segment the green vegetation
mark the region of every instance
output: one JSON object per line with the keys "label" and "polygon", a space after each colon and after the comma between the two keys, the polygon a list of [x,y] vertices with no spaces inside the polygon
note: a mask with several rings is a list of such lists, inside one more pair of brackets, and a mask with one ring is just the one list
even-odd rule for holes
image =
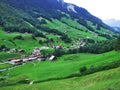
{"label": "green vegetation", "polygon": [[1,87],[0,89],[5,90],[19,90],[17,89],[24,90],[28,89],[31,90],[54,90],[52,89],[59,90],[119,90],[120,86],[120,80],[119,78],[120,74],[119,70],[120,72],[120,68],[114,68],[116,69],[107,70],[109,71],[104,71],[93,74],[80,77],[76,77],[67,79],[59,80],[54,80],[52,81],[39,83],[31,85],[27,84],[19,84],[11,86]]}
{"label": "green vegetation", "polygon": [[[84,11],[84,13],[82,13],[82,15],[78,13],[78,15],[73,13],[69,13],[67,10],[63,11],[63,7],[59,6],[58,2],[54,1],[48,2],[49,1],[45,1],[48,3],[43,3],[43,1],[31,1],[33,2],[26,1],[27,4],[27,2],[30,3],[26,5],[23,3],[21,3],[25,1],[20,1],[19,4],[16,0],[11,2],[8,0],[4,0],[0,1],[0,9],[1,13],[0,14],[0,25],[3,29],[4,31],[9,32],[18,32],[22,34],[23,34],[27,33],[32,34],[33,37],[40,37],[44,39],[46,41],[52,38],[45,34],[51,34],[56,36],[53,38],[58,38],[56,37],[61,36],[54,42],[61,42],[57,44],[60,44],[62,41],[62,44],[69,44],[67,43],[73,44],[73,41],[78,40],[78,38],[82,38],[86,39],[88,37],[93,40],[98,41],[113,39],[117,37],[118,35],[108,29],[112,29],[110,28],[109,28],[100,21],[102,20],[100,20],[95,17],[91,15],[84,9],[79,8],[81,12]],[[53,7],[50,6],[51,8],[51,10],[48,9],[45,5],[49,7],[50,4],[51,6],[51,2],[53,2],[54,3]],[[8,43],[8,45],[12,46],[10,42],[6,42]],[[25,48],[27,47],[18,46],[21,48]],[[31,43],[29,40],[28,41],[28,43]],[[36,44],[35,44],[35,46],[39,46]],[[31,8],[31,4],[33,4],[32,6]],[[22,35],[19,35],[16,37],[20,36]],[[33,40],[31,41],[34,43],[33,41]],[[39,3],[40,5],[37,4]],[[90,16],[85,16],[88,15]],[[14,2],[14,6],[13,4]],[[27,6],[27,10],[26,8]],[[43,27],[44,25],[44,29]],[[47,31],[46,29],[47,27]],[[109,31],[109,35],[108,33]]]}
{"label": "green vegetation", "polygon": [[[52,19],[52,22],[48,22],[48,23],[43,26],[45,26],[50,27],[48,28],[59,30],[61,32],[65,33],[66,34],[73,39],[75,39],[75,40],[79,38],[84,38],[89,37],[91,39],[101,41],[102,40],[106,40],[106,37],[104,36],[99,36],[97,32],[94,33],[94,34],[90,32],[90,30],[85,27],[86,26],[81,25],[77,22],[74,20],[72,20],[68,18],[67,19],[65,18],[63,19],[61,20],[63,21],[55,20],[57,19]],[[101,31],[103,32],[100,33],[103,33],[107,31],[105,29]],[[93,37],[95,36],[98,35],[98,37],[96,38]],[[111,33],[112,36],[114,33]]]}
{"label": "green vegetation", "polygon": [[12,58],[20,58],[21,56],[21,54],[17,53],[19,54],[13,53],[15,54],[10,53],[0,52],[0,62],[3,61],[8,60]]}
{"label": "green vegetation", "polygon": [[0,35],[1,33],[0,38],[0,43],[1,41],[0,46],[0,47],[3,46],[7,47],[9,49],[13,49],[14,48],[19,49],[23,49],[27,51],[25,52],[32,52],[33,48],[34,48],[42,45],[39,44],[39,40],[43,38],[38,37],[40,38],[32,38],[34,37],[30,34],[15,33],[8,33],[3,31],[3,29],[0,29]]}
{"label": "green vegetation", "polygon": [[94,44],[87,45],[83,47],[81,47],[79,48],[79,52],[80,52],[87,53],[85,52],[90,53],[99,53],[97,54],[111,51],[115,49],[115,40],[110,40],[112,41],[108,40],[110,41],[104,41],[95,43],[94,41]]}
{"label": "green vegetation", "polygon": [[12,66],[13,65],[9,64],[0,63],[0,69],[8,68]]}
{"label": "green vegetation", "polygon": [[[105,24],[99,19],[90,14],[88,11],[83,8],[78,7],[73,5],[74,8],[77,13],[72,12],[67,9],[68,5],[66,2],[63,9],[63,2],[56,0],[30,0],[32,1],[26,0],[11,0],[0,0],[0,90],[25,90],[29,89],[36,90],[92,90],[116,90],[120,89],[119,78],[120,74],[119,69],[120,71],[120,36],[117,40],[115,40],[119,35],[111,30],[113,29]],[[7,63],[8,59],[9,60],[13,58],[20,59],[21,65],[12,65]],[[40,51],[41,55],[33,56],[31,54],[35,48],[42,48],[46,47]],[[30,60],[32,58],[38,58],[45,57],[45,60],[40,62],[36,60],[32,61],[25,60],[26,58]],[[49,59],[53,55],[56,57],[56,61],[50,61]],[[28,84],[33,81],[33,86]],[[22,59],[26,61],[23,64]]]}
{"label": "green vegetation", "polygon": [[9,73],[9,77],[8,80],[12,78],[16,78],[18,76],[25,76],[29,79],[31,80],[38,81],[45,80],[51,78],[61,78],[74,74],[78,74],[79,72],[79,68],[83,67],[84,66],[88,67],[95,66],[95,67],[103,65],[103,64],[119,60],[120,56],[120,53],[113,51],[112,52],[101,54],[96,55],[92,54],[76,54],[66,55],[61,57],[54,62],[47,61],[43,62],[34,62],[20,66],[10,70],[3,72],[2,75],[4,76],[8,73]]}
{"label": "green vegetation", "polygon": [[120,36],[119,36],[115,44],[115,49],[116,51],[120,51]]}

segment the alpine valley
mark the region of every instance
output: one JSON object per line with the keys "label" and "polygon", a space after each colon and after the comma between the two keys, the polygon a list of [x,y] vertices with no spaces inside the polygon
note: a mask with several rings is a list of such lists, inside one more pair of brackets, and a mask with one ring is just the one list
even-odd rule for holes
{"label": "alpine valley", "polygon": [[79,7],[73,4],[67,3],[62,0],[0,0],[0,90],[120,90],[120,77],[119,79],[120,73],[120,41],[119,32],[116,31],[116,29],[104,23],[97,17],[88,12],[87,10],[82,7]]}

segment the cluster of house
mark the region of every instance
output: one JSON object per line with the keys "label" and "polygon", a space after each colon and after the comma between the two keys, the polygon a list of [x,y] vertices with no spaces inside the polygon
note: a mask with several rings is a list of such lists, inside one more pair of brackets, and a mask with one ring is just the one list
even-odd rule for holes
{"label": "cluster of house", "polygon": [[25,58],[21,59],[23,58],[19,59],[14,59],[14,58],[9,60],[8,62],[11,64],[15,64],[19,65],[20,64],[25,63],[36,60],[40,61],[45,60],[45,57],[41,56],[36,56],[38,57],[33,57]]}
{"label": "cluster of house", "polygon": [[18,49],[14,48],[9,51],[13,53],[19,52],[20,53],[24,53],[26,51],[22,49]]}
{"label": "cluster of house", "polygon": [[[38,60],[39,61],[43,61],[47,59],[50,61],[52,61],[56,59],[56,56],[52,55],[53,56],[42,56],[41,54],[41,50],[52,48],[61,49],[67,49],[67,48],[62,46],[63,45],[60,45],[51,47],[44,46],[40,48],[36,48],[38,47],[34,48],[34,49],[32,53],[27,57],[23,56],[25,57],[22,57],[19,59],[14,58],[9,60],[8,63],[13,64],[18,64],[16,65],[20,64],[25,63],[32,61]],[[79,41],[75,43],[77,44],[69,47],[69,48],[74,49],[85,46],[86,44],[86,43],[83,38],[79,38],[78,40]],[[12,49],[8,52],[13,53],[19,52],[24,53],[25,51],[26,50],[18,49],[20,50],[13,48],[15,49]]]}
{"label": "cluster of house", "polygon": [[82,47],[83,47],[87,44],[86,43],[83,39],[84,38],[80,38],[77,40],[79,40],[76,44]]}
{"label": "cluster of house", "polygon": [[37,60],[39,61],[43,61],[46,60],[47,57],[49,61],[51,61],[55,60],[56,57],[53,55],[49,57],[42,56],[40,52],[40,49],[39,48],[35,48],[34,50],[29,57],[25,58],[26,57],[23,57],[19,59],[15,59],[15,58],[8,60],[8,63],[13,64],[19,65],[20,64],[29,62]]}

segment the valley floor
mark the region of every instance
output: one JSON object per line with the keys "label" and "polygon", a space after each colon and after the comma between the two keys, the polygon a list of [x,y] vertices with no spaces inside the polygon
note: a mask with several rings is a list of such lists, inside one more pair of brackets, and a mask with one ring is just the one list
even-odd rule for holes
{"label": "valley floor", "polygon": [[[0,76],[0,77],[4,77],[5,75],[6,79],[4,81],[0,81],[0,90],[120,90],[120,80],[119,75],[120,77],[120,70],[119,63],[120,53],[118,52],[113,51],[109,52],[101,54],[83,54],[85,53],[75,54],[65,55],[57,59],[57,61],[52,62],[48,61],[40,62],[33,62],[26,64],[22,66],[18,66],[18,67],[1,73]],[[107,66],[108,69],[102,69],[107,71],[105,71],[97,72],[93,74],[86,75],[79,77],[75,77],[75,76],[72,78],[64,79],[62,78],[73,74],[77,74],[81,73],[79,71],[80,67],[85,66],[89,67],[92,65],[93,67],[93,65],[102,67],[102,65],[106,65],[108,64],[115,66],[114,69],[112,69]],[[25,82],[26,79],[30,80],[29,82]],[[118,66],[117,64],[113,63],[115,62],[118,61]],[[59,81],[57,78],[60,78]],[[55,77],[56,79],[54,80]],[[31,82],[31,86],[30,84]]]}

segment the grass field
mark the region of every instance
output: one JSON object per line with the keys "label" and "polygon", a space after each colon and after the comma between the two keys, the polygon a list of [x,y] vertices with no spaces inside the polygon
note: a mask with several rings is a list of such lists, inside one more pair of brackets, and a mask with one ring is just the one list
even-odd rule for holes
{"label": "grass field", "polygon": [[[48,27],[50,27],[48,28],[59,30],[61,32],[65,33],[66,34],[71,38],[75,40],[79,38],[84,38],[89,37],[91,39],[100,41],[105,40],[107,40],[105,37],[101,36],[98,35],[98,33],[104,34],[108,34],[108,32],[110,36],[116,35],[118,35],[113,32],[108,30],[107,30],[103,28],[100,28],[100,30],[95,29],[98,27],[96,26],[94,26],[93,23],[92,23],[89,21],[87,21],[87,24],[93,28],[95,30],[93,31],[94,33],[95,34],[91,33],[91,31],[84,26],[79,24],[76,20],[72,20],[71,18],[62,17],[64,18],[61,18],[61,21],[56,19],[52,19],[52,22],[48,21],[47,24],[43,25]],[[97,38],[93,37],[96,36],[97,36]],[[69,32],[66,32],[67,31]]]}
{"label": "grass field", "polygon": [[15,58],[20,58],[22,54],[18,53],[10,53],[0,52],[0,62],[3,61],[10,60],[8,59]]}
{"label": "grass field", "polygon": [[[64,33],[66,31],[70,31],[66,33],[69,37],[73,39],[77,39],[81,37],[82,38],[90,37],[92,39],[96,40],[96,38],[92,38],[93,36],[90,32],[86,32],[87,29],[89,31],[87,28],[81,25],[75,21],[74,21],[69,18],[70,19],[63,18],[62,19],[63,22],[60,21],[55,19],[52,20],[52,22],[48,22],[45,26],[46,26],[52,29],[56,29],[59,30],[59,31]],[[98,40],[106,40],[106,38],[104,37],[99,36]],[[76,27],[79,29],[74,28]],[[64,22],[65,22],[66,23],[62,23]]]}
{"label": "grass field", "polygon": [[109,70],[96,73],[93,74],[80,77],[76,77],[68,79],[59,80],[55,80],[46,82],[39,83],[31,85],[27,84],[21,84],[12,86],[0,87],[0,90],[120,90],[120,77],[119,79],[120,73],[120,67],[118,68],[117,68]]}
{"label": "grass field", "polygon": [[[120,74],[117,70],[120,70],[120,68],[111,70],[110,71],[104,71],[99,73],[88,75],[83,77],[67,79],[63,80],[55,80],[48,82],[39,83],[31,86],[27,84],[21,84],[17,83],[19,82],[26,79],[37,82],[42,81],[49,79],[56,78],[62,78],[75,74],[80,74],[79,69],[84,66],[86,66],[88,68],[92,66],[96,66],[94,67],[100,66],[104,64],[119,60],[120,60],[120,53],[115,51],[110,51],[112,52],[109,52],[101,54],[94,54],[84,53],[74,54],[64,55],[60,57],[58,57],[56,61],[52,61],[52,62],[47,60],[43,62],[36,61],[28,63],[6,71],[0,73],[0,80],[5,77],[5,83],[8,83],[5,87],[0,87],[0,90],[23,90],[27,89],[38,90],[55,90],[66,90],[100,90],[102,86],[102,90],[105,90],[109,88],[109,87],[115,89],[113,88],[118,89],[119,84],[118,83],[120,80],[118,79],[117,79]],[[39,39],[43,39],[41,38],[36,38],[36,40],[33,39],[31,34],[11,33],[9,35],[1,29],[0,30],[1,35],[0,38],[0,47],[1,45],[5,45],[9,48],[16,48],[21,49],[21,48],[25,50],[29,53],[30,52],[32,52],[35,47],[39,47],[41,46],[38,42]],[[59,30],[64,30],[60,32],[64,32],[67,29],[71,28],[71,32],[69,32],[69,36],[76,39],[80,36],[78,35],[77,37],[76,34],[80,31],[68,25],[63,29],[62,28],[64,25],[62,22],[55,20],[54,19],[52,24],[49,22],[48,26],[55,28],[54,27],[58,26],[57,24],[59,23],[62,27],[59,27]],[[6,60],[10,58],[16,58],[21,57],[22,54],[16,53],[12,53],[14,54],[8,53],[0,52],[0,62]],[[59,37],[52,34],[48,34],[47,37],[50,37],[56,40],[55,42],[56,45],[61,44],[68,46],[66,45],[61,39],[56,37]],[[104,81],[108,79],[105,79],[109,76],[109,72],[111,73],[113,72],[111,71],[116,72],[111,76],[112,78],[105,83]],[[8,64],[0,64],[0,69],[6,68],[11,66]],[[84,39],[87,36],[93,37],[92,36],[90,33],[83,32],[82,33]],[[14,36],[15,37],[18,36],[20,35],[25,39],[23,40],[19,40],[17,39],[13,40]],[[107,40],[103,37],[99,37],[99,40]],[[3,84],[4,84],[4,81],[0,81],[0,85]],[[115,76],[115,79],[113,78],[114,74],[116,75],[117,72],[117,76]],[[100,81],[100,83],[96,83],[99,81]],[[15,85],[13,87],[11,84]],[[12,40],[14,41],[12,43],[11,40]],[[96,78],[100,78],[101,79],[96,79]],[[71,23],[75,23],[77,22],[73,22]],[[59,43],[56,42],[58,40]],[[10,85],[12,86],[6,86],[9,85]],[[114,87],[111,86],[112,84]],[[104,72],[105,74],[105,75],[103,74]],[[71,36],[76,36],[74,37]],[[95,82],[94,80],[95,78]]]}
{"label": "grass field", "polygon": [[18,78],[19,76],[24,77],[25,75],[28,79],[32,80],[37,81],[45,80],[51,78],[60,78],[68,76],[72,74],[76,74],[80,72],[79,71],[80,67],[87,66],[87,67],[94,66],[99,66],[103,64],[108,63],[110,62],[119,60],[120,56],[120,53],[113,51],[112,52],[101,54],[96,54],[98,55],[92,54],[79,54],[65,55],[57,59],[57,61],[53,62],[48,61],[42,62],[34,62],[20,66],[16,68],[3,72],[2,75],[4,75],[4,76],[9,73],[9,79],[14,78]]}
{"label": "grass field", "polygon": [[7,68],[13,66],[10,64],[5,64],[7,63],[3,64],[5,63],[0,63],[0,69],[2,69]]}
{"label": "grass field", "polygon": [[[54,90],[52,89],[61,90],[106,90],[110,88],[113,90],[119,90],[119,79],[117,79],[120,74],[118,71],[120,70],[120,68],[113,69],[108,71],[99,72],[94,74],[89,75],[80,77],[76,77],[62,80],[56,80],[45,82],[40,83],[36,83],[30,86],[28,83],[24,84],[17,83],[19,82],[26,79],[37,82],[42,81],[49,79],[56,78],[63,78],[74,74],[78,74],[80,73],[79,70],[81,67],[85,66],[88,68],[92,66],[98,67],[104,64],[110,63],[111,62],[120,60],[120,52],[112,51],[110,52],[109,52],[101,54],[94,54],[84,53],[74,54],[64,55],[60,57],[58,57],[56,61],[52,61],[52,62],[47,60],[43,62],[36,61],[25,64],[14,68],[9,70],[9,69],[0,73],[0,80],[3,79],[1,78],[6,78],[5,82],[4,81],[0,81],[0,83],[0,84],[7,83],[6,86],[0,87],[0,90],[24,90],[28,89],[33,90]],[[21,48],[26,50],[28,52],[32,52],[33,49],[38,46],[38,47],[41,46],[38,42],[39,39],[41,39],[41,38],[37,38],[36,37],[37,41],[32,39],[31,34],[29,34],[11,33],[9,35],[1,29],[0,32],[1,33],[2,33],[0,37],[0,45],[5,45],[10,48],[14,48],[15,47],[19,49]],[[17,58],[21,57],[22,54],[18,53],[14,53],[12,54],[10,53],[0,52],[0,62],[6,60],[10,58]],[[49,34],[48,37],[51,37],[56,39],[57,42],[57,40],[61,41],[58,43],[56,42],[56,44],[61,44],[59,43],[65,44],[65,43],[57,38],[55,37],[58,37],[52,34]],[[23,40],[13,40],[14,37],[18,35],[23,35],[21,36],[25,39]],[[7,64],[0,64],[0,69],[11,67],[11,65]],[[71,36],[77,34],[77,30],[75,33],[72,33],[70,34]],[[10,41],[10,39],[14,41],[14,43]],[[58,20],[53,22],[57,22],[58,24]],[[13,85],[13,86],[11,85],[12,83]],[[10,86],[9,84],[10,82]]]}
{"label": "grass field", "polygon": [[[35,47],[37,47],[41,46],[38,41],[39,40],[35,40],[33,39],[31,34],[27,34],[17,33],[7,33],[3,31],[4,30],[0,28],[0,46],[3,45],[4,45],[11,49],[15,48],[19,49],[23,49],[27,51],[28,52],[32,52]],[[17,39],[13,40],[15,39],[13,38],[17,36],[21,36],[25,39],[23,40]],[[38,39],[40,39],[39,37]]]}

